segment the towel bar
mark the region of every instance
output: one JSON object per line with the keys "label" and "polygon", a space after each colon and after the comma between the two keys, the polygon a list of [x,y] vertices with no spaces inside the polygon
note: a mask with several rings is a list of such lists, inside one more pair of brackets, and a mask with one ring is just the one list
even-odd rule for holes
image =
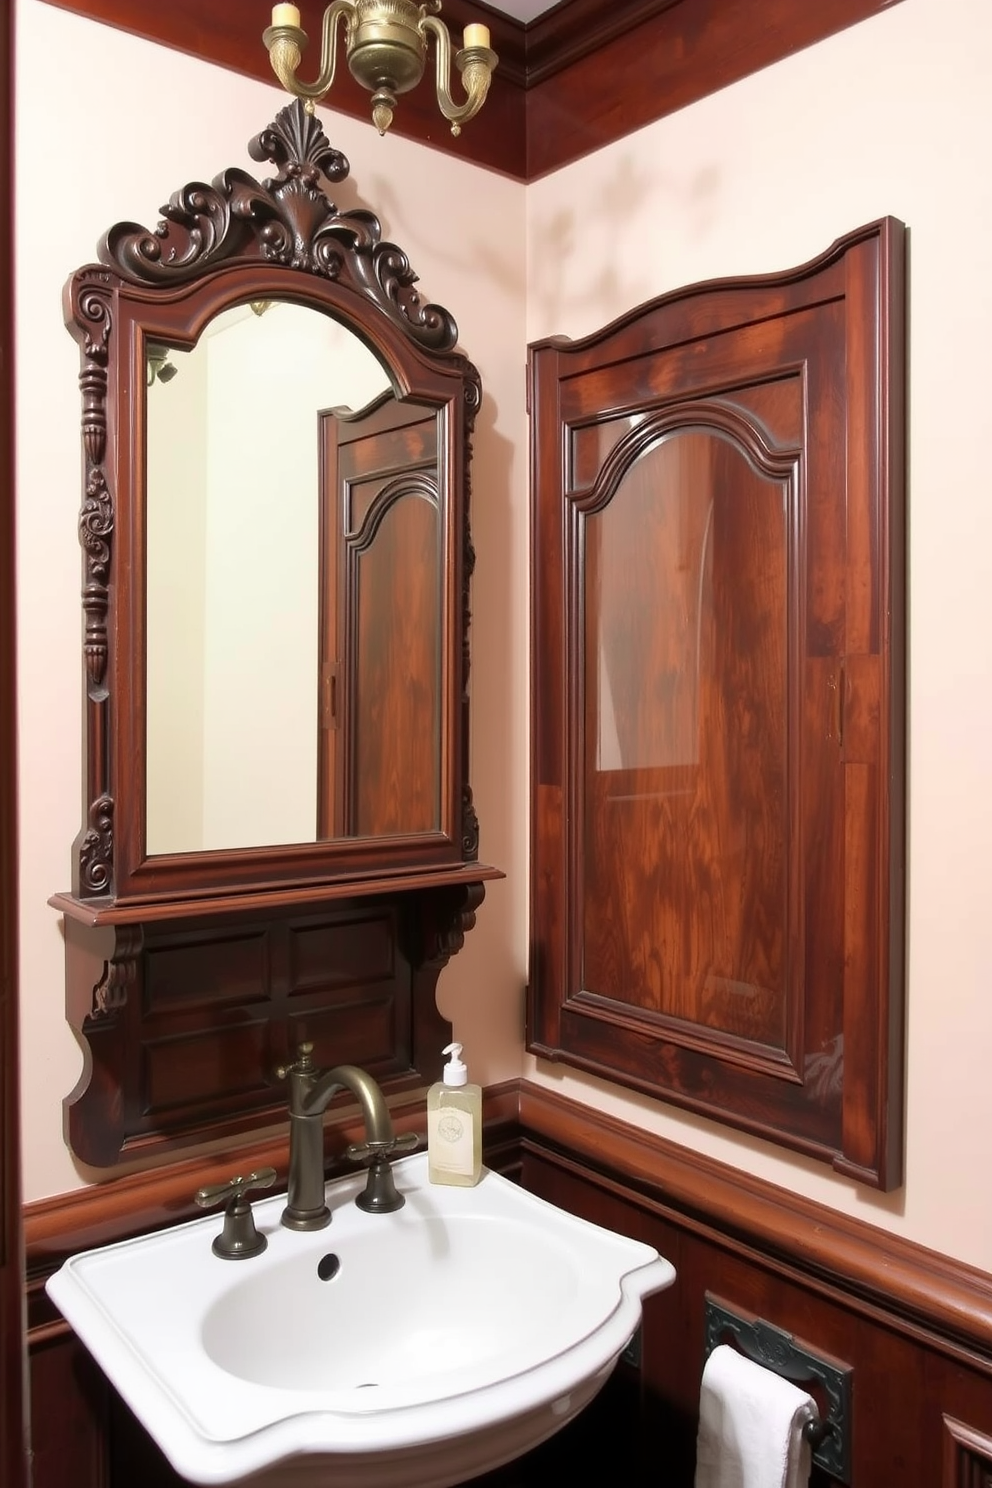
{"label": "towel bar", "polygon": [[705,1296],[705,1330],[704,1361],[719,1343],[733,1341],[747,1357],[796,1384],[820,1386],[827,1403],[826,1416],[811,1415],[802,1428],[804,1438],[810,1443],[814,1462],[842,1484],[851,1483],[850,1438],[852,1369],[826,1356],[813,1352],[788,1333],[763,1319],[731,1308],[726,1302],[707,1292]]}

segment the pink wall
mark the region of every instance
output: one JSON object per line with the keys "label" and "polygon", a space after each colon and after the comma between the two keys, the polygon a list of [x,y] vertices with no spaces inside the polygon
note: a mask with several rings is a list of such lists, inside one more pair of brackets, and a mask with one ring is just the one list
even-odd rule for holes
{"label": "pink wall", "polygon": [[[988,346],[992,344],[992,177],[987,166],[992,127],[992,11],[987,0],[956,0],[951,30],[944,0],[910,1],[526,188],[338,115],[324,116],[329,137],[350,156],[355,177],[336,192],[340,205],[367,202],[410,256],[428,294],[453,309],[486,391],[475,444],[472,523],[479,558],[473,592],[473,780],[482,826],[482,857],[506,869],[507,881],[491,885],[476,928],[441,980],[439,999],[481,1081],[527,1072],[585,1102],[956,1256],[992,1268],[992,1203],[982,1182],[992,1121],[989,869],[992,805],[987,762],[992,738],[992,511],[987,473]],[[911,226],[910,638],[908,1180],[901,1192],[881,1198],[754,1140],[524,1057],[522,1027],[527,948],[527,803],[528,499],[524,371],[527,340],[553,333],[584,334],[661,291],[708,277],[786,268],[812,257],[843,231],[890,212]],[[125,216],[151,224],[165,195],[188,180],[248,160],[245,145],[281,103],[279,93],[29,0],[19,0],[20,55],[52,77],[67,69],[108,83],[76,93],[76,111],[50,108],[24,74],[19,80],[19,442],[22,926],[25,1197],[71,1189],[97,1175],[78,1172],[62,1142],[60,1104],[82,1063],[64,1019],[60,933],[46,896],[68,884],[69,845],[79,825],[78,402],[75,349],[61,325],[60,286],[110,223]],[[56,161],[61,161],[59,230],[29,231]],[[121,168],[111,176],[104,142],[115,139]],[[183,100],[181,108],[155,110],[154,97]]]}
{"label": "pink wall", "polygon": [[[93,259],[99,236],[122,218],[155,226],[162,202],[190,180],[210,178],[231,163],[266,175],[247,155],[247,144],[287,101],[283,93],[32,0],[21,0],[18,11],[18,508],[20,733],[21,941],[24,1190],[26,1200],[66,1191],[100,1176],[78,1169],[62,1140],[61,1105],[83,1068],[81,1052],[65,1018],[61,922],[46,899],[69,885],[70,846],[80,826],[80,556],[76,532],[80,476],[78,351],[62,324],[61,288],[73,269]],[[427,295],[455,313],[463,347],[479,368],[486,396],[477,430],[473,476],[473,532],[479,555],[473,602],[476,757],[474,780],[486,861],[521,864],[526,792],[524,689],[509,695],[527,660],[526,606],[511,589],[526,564],[525,529],[510,519],[510,502],[527,489],[524,386],[524,187],[398,137],[380,138],[371,126],[327,112],[324,129],[351,162],[353,176],[332,191],[339,207],[369,206],[381,217],[384,234],[404,247]],[[525,955],[522,873],[493,885],[468,948],[444,973],[439,993],[480,1079],[497,1080],[519,1073],[521,1057],[520,989]],[[39,67],[45,74],[99,80],[71,92],[74,103],[56,107],[31,78]]]}
{"label": "pink wall", "polygon": [[881,1198],[808,1162],[661,1105],[528,1061],[527,1068],[540,1082],[758,1175],[967,1260],[992,1269],[992,1198],[984,1181],[992,1119],[992,995],[992,924],[989,855],[992,827],[992,504],[989,498],[989,348],[992,344],[992,176],[988,161],[992,127],[992,9],[987,0],[911,0],[532,185],[528,191],[528,337],[585,334],[656,294],[706,278],[789,268],[810,259],[849,229],[891,213],[910,228],[909,570],[908,1159],[905,1189]]}

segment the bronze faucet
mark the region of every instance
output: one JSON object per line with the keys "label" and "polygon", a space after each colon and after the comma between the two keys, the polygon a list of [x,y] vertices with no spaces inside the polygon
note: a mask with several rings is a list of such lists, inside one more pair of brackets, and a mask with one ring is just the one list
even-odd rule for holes
{"label": "bronze faucet", "polygon": [[317,1070],[312,1057],[313,1043],[302,1043],[295,1063],[276,1072],[280,1078],[289,1078],[290,1151],[287,1203],[282,1215],[282,1225],[300,1231],[320,1230],[330,1222],[330,1212],[324,1201],[325,1182],[323,1136],[323,1113],[334,1094],[343,1087],[352,1091],[362,1108],[367,1141],[349,1146],[346,1155],[354,1161],[370,1161],[369,1177],[365,1190],[356,1199],[357,1205],[368,1212],[387,1213],[401,1208],[406,1200],[396,1190],[389,1162],[389,1153],[414,1148],[420,1139],[412,1133],[397,1138],[383,1093],[372,1075],[353,1065],[338,1065],[326,1071]]}

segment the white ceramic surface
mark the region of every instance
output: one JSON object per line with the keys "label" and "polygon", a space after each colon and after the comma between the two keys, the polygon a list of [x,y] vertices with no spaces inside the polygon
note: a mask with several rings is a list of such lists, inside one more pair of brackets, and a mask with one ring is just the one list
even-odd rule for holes
{"label": "white ceramic surface", "polygon": [[328,1185],[332,1224],[320,1233],[299,1234],[281,1227],[282,1195],[254,1204],[255,1221],[270,1243],[263,1256],[235,1262],[215,1258],[210,1243],[222,1224],[219,1215],[73,1257],[49,1280],[48,1290],[62,1312],[176,1469],[195,1484],[228,1483],[258,1473],[257,1484],[361,1484],[365,1488],[437,1488],[489,1470],[550,1436],[598,1391],[639,1322],[642,1297],[672,1284],[675,1270],[650,1247],[573,1218],[488,1170],[472,1190],[429,1184],[425,1153],[393,1165],[406,1205],[393,1215],[366,1215],[353,1204],[365,1175]]}

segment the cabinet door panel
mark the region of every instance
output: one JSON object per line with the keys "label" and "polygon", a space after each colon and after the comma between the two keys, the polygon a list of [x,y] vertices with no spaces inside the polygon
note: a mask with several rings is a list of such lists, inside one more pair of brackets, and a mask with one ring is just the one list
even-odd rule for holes
{"label": "cabinet door panel", "polygon": [[877,1185],[895,1186],[901,1175],[901,1030],[903,769],[902,227],[888,219],[838,242],[818,261],[785,275],[696,287],[652,303],[579,344],[556,340],[531,348],[534,532],[533,956],[529,1047],[796,1147]]}

